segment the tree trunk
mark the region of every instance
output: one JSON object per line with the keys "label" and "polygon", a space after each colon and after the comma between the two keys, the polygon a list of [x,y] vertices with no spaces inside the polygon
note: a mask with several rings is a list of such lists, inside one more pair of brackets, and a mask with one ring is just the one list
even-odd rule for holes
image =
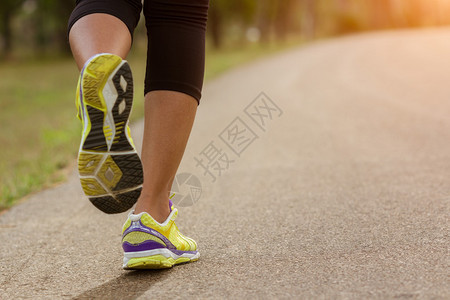
{"label": "tree trunk", "polygon": [[58,20],[59,25],[56,33],[56,37],[58,42],[60,51],[66,54],[70,54],[71,50],[68,42],[67,31],[67,23],[71,13],[74,7],[73,1],[69,0],[59,0],[57,5],[57,12],[59,17]]}
{"label": "tree trunk", "polygon": [[1,26],[2,31],[1,33],[3,37],[2,54],[2,56],[7,57],[11,54],[12,50],[12,29],[11,25],[12,17],[12,12],[9,10],[4,10],[1,15],[2,23],[2,28]]}
{"label": "tree trunk", "polygon": [[373,18],[372,22],[375,29],[381,29],[390,27],[392,22],[391,17],[391,5],[390,0],[378,0],[373,2],[373,10],[372,8],[373,13],[372,14]]}
{"label": "tree trunk", "polygon": [[303,36],[309,39],[311,39],[315,38],[317,31],[317,15],[316,0],[303,0],[303,19],[302,30]]}
{"label": "tree trunk", "polygon": [[293,1],[291,0],[283,0],[285,1],[280,1],[278,2],[277,13],[275,20],[276,39],[281,40],[285,40],[286,37],[288,33],[291,23],[291,16],[292,16],[291,12],[293,8]]}
{"label": "tree trunk", "polygon": [[271,4],[270,0],[259,0],[258,3],[258,28],[260,32],[260,39],[261,43],[267,43],[270,39],[271,20]]}
{"label": "tree trunk", "polygon": [[222,16],[219,8],[213,3],[211,3],[208,13],[208,30],[210,33],[212,38],[213,46],[215,49],[219,49],[222,45]]}

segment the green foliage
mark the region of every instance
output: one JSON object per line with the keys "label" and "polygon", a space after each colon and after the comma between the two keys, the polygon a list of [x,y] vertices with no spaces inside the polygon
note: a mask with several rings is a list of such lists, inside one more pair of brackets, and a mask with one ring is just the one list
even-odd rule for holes
{"label": "green foliage", "polygon": [[247,23],[251,22],[256,12],[258,6],[257,1],[251,0],[229,1],[231,0],[212,0],[210,6],[215,7],[220,10],[221,14],[233,20],[243,21]]}
{"label": "green foliage", "polygon": [[[282,40],[291,35],[296,35],[306,39],[365,30],[419,26],[445,25],[450,23],[450,1],[436,0],[277,0],[211,0],[209,13],[208,34],[216,48],[224,47],[226,42],[233,41],[234,45],[239,47],[247,42],[249,29],[252,34],[250,39],[255,41],[255,27],[258,31],[259,40],[263,43]],[[7,58],[60,53],[69,53],[66,32],[68,19],[75,4],[75,0],[0,0],[0,54]],[[136,38],[145,38],[145,34],[138,34]]]}
{"label": "green foliage", "polygon": [[2,37],[1,50],[1,54],[4,58],[12,49],[12,43],[13,35],[11,25],[14,16],[21,7],[24,1],[25,0],[2,0],[0,3],[0,36]]}
{"label": "green foliage", "polygon": [[0,198],[0,207],[5,207],[10,205],[16,200],[31,192],[40,189],[43,185],[55,182],[61,179],[57,171],[66,167],[68,162],[72,161],[77,148],[79,126],[74,117],[74,84],[78,72],[72,61],[48,61],[0,64],[0,91],[2,98],[0,105],[0,125],[2,129],[0,136]]}
{"label": "green foliage", "polygon": [[[33,54],[41,55],[46,52],[57,53],[69,53],[69,48],[66,37],[67,21],[74,6],[74,0],[1,0],[0,5],[0,43],[2,52],[2,56],[7,58]],[[32,50],[32,54],[28,49]]]}

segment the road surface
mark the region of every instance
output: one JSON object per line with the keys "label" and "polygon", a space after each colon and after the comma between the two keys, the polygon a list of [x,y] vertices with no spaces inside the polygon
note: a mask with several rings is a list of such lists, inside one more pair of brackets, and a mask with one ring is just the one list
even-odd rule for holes
{"label": "road surface", "polygon": [[[287,51],[235,69],[207,83],[192,134],[179,173],[193,174],[201,183],[201,196],[193,205],[180,208],[178,224],[182,231],[199,242],[202,257],[198,262],[162,271],[129,272],[121,269],[121,227],[127,215],[105,215],[95,209],[82,194],[75,170],[66,183],[38,193],[0,216],[0,299],[67,299],[241,298],[398,299],[450,299],[449,269],[450,129],[450,28],[415,31],[375,33],[322,41]],[[135,141],[141,139],[143,122],[133,125]],[[184,183],[179,194],[185,196],[189,189]],[[200,190],[193,189],[195,198]]]}

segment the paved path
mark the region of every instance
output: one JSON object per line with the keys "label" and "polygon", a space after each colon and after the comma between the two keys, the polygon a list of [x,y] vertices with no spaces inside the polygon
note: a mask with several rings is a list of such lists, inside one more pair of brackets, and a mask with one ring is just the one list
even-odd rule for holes
{"label": "paved path", "polygon": [[[450,298],[449,267],[450,129],[450,29],[381,33],[329,40],[293,50],[238,68],[208,83],[180,172],[192,173],[201,181],[203,189],[200,200],[191,207],[182,208],[178,222],[183,232],[199,240],[202,257],[198,262],[164,271],[126,272],[121,269],[120,229],[126,215],[107,216],[99,212],[83,197],[75,172],[65,184],[32,196],[0,217],[0,298],[152,299],[157,298],[319,298],[323,299]],[[260,127],[244,112],[259,103],[261,113],[267,115],[260,98],[251,103],[261,92],[265,92],[272,119],[264,118],[264,126]],[[195,157],[206,163],[213,146],[221,150],[220,161],[213,161],[209,169],[216,178],[216,182],[198,166]],[[142,123],[133,126],[136,140],[142,135]],[[215,169],[218,165],[225,167],[227,158],[234,161],[219,175]]]}

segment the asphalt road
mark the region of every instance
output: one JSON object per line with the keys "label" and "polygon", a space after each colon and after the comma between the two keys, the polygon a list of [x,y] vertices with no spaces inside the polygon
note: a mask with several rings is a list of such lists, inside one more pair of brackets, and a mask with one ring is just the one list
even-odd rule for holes
{"label": "asphalt road", "polygon": [[[179,171],[195,175],[202,184],[201,198],[190,207],[181,207],[178,222],[181,231],[199,241],[202,256],[198,262],[163,271],[130,272],[121,269],[121,227],[127,215],[105,215],[98,211],[84,198],[74,170],[67,183],[31,196],[28,200],[0,216],[0,299],[74,298],[78,299],[231,298],[405,299],[450,299],[449,249],[450,145],[450,29],[430,30],[377,33],[329,40],[294,49],[241,67],[207,83],[189,144]],[[136,141],[142,136],[142,122],[133,127]],[[183,185],[181,195],[189,190]]]}

